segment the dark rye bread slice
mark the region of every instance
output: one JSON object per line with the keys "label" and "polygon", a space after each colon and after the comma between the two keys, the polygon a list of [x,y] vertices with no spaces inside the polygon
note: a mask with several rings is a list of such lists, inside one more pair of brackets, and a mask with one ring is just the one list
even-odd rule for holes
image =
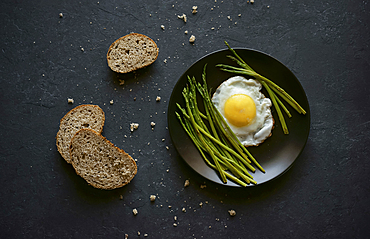
{"label": "dark rye bread slice", "polygon": [[114,71],[120,73],[127,73],[147,66],[153,63],[157,59],[159,50],[155,42],[150,38],[144,35],[137,33],[131,33],[120,38],[113,42],[109,48],[107,55],[108,66]]}
{"label": "dark rye bread slice", "polygon": [[75,168],[76,173],[86,180],[91,185],[96,188],[105,189],[113,189],[121,187],[129,183],[133,179],[137,172],[137,166],[132,157],[123,150],[116,147],[113,144],[100,134],[90,129],[80,129],[71,140],[70,153],[73,167]]}
{"label": "dark rye bread slice", "polygon": [[70,154],[69,149],[72,138],[78,130],[85,128],[89,128],[94,130],[99,133],[102,132],[105,120],[105,115],[103,111],[99,106],[87,104],[78,106],[69,111],[60,121],[59,130],[56,137],[56,142],[57,148],[60,153],[65,160],[69,163],[71,163]]}

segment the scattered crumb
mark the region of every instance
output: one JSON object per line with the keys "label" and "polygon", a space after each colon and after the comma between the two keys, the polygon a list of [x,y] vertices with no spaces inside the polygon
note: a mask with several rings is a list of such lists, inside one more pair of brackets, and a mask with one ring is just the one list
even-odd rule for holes
{"label": "scattered crumb", "polygon": [[155,122],[151,122],[151,126],[154,127],[155,126]]}
{"label": "scattered crumb", "polygon": [[138,236],[140,236],[140,232],[139,231],[137,232]]}
{"label": "scattered crumb", "polygon": [[179,20],[180,19],[184,19],[183,20],[186,24],[187,20],[187,18],[185,14],[180,15],[182,16],[178,15]]}
{"label": "scattered crumb", "polygon": [[203,205],[202,201],[201,203],[200,201],[199,206],[202,207]]}
{"label": "scattered crumb", "polygon": [[114,102],[113,101],[112,99],[110,102],[110,103],[112,106]]}
{"label": "scattered crumb", "polygon": [[161,29],[164,30],[165,28],[165,26],[163,25],[161,25]]}
{"label": "scattered crumb", "polygon": [[177,220],[177,216],[174,216],[174,220],[176,221]]}
{"label": "scattered crumb", "polygon": [[62,18],[63,17],[63,13],[59,13],[59,17]]}
{"label": "scattered crumb", "polygon": [[197,9],[198,7],[197,6],[193,6],[192,9],[192,13],[195,14],[197,13]]}
{"label": "scattered crumb", "polygon": [[202,189],[206,188],[206,185],[200,185],[201,190]]}
{"label": "scattered crumb", "polygon": [[123,200],[123,195],[120,195],[120,200]]}
{"label": "scattered crumb", "polygon": [[133,209],[133,214],[136,216],[138,213],[137,209]]}
{"label": "scattered crumb", "polygon": [[254,0],[250,0],[250,3],[253,4],[254,2]]}
{"label": "scattered crumb", "polygon": [[214,30],[216,28],[212,27],[211,30]]}
{"label": "scattered crumb", "polygon": [[241,14],[238,14],[238,17],[241,17]]}
{"label": "scattered crumb", "polygon": [[236,211],[234,210],[230,210],[228,211],[230,215],[231,217],[232,215],[232,217],[236,215]]}
{"label": "scattered crumb", "polygon": [[192,43],[196,42],[195,41],[195,36],[193,35],[191,35],[190,39],[189,37],[189,42]]}
{"label": "scattered crumb", "polygon": [[84,51],[84,49],[85,48],[81,47],[81,51]]}
{"label": "scattered crumb", "polygon": [[120,79],[119,80],[119,85],[124,85],[125,81]]}
{"label": "scattered crumb", "polygon": [[172,226],[177,227],[177,224],[175,223],[172,224],[174,225]]}
{"label": "scattered crumb", "polygon": [[182,212],[186,212],[186,209],[184,208],[182,208]]}
{"label": "scattered crumb", "polygon": [[164,63],[167,63],[167,59],[166,60],[165,58]]}
{"label": "scattered crumb", "polygon": [[148,235],[149,234],[144,234],[144,237],[147,237]]}
{"label": "scattered crumb", "polygon": [[156,197],[155,195],[150,195],[150,201],[153,202],[155,201]]}
{"label": "scattered crumb", "polygon": [[166,146],[166,149],[169,150],[169,148],[170,147]]}
{"label": "scattered crumb", "polygon": [[184,33],[187,34],[188,34],[188,30],[185,30]]}
{"label": "scattered crumb", "polygon": [[131,132],[137,129],[138,129],[139,125],[138,123],[132,123],[131,122],[130,127]]}
{"label": "scattered crumb", "polygon": [[159,96],[158,97],[157,95],[156,100],[158,103],[161,99],[161,97]]}
{"label": "scattered crumb", "polygon": [[184,187],[188,187],[190,185],[190,181],[187,179],[186,181],[185,179]]}
{"label": "scattered crumb", "polygon": [[125,239],[128,239],[128,234],[125,234]]}
{"label": "scattered crumb", "polygon": [[74,100],[69,98],[68,97],[68,102],[69,104],[73,104],[74,102]]}

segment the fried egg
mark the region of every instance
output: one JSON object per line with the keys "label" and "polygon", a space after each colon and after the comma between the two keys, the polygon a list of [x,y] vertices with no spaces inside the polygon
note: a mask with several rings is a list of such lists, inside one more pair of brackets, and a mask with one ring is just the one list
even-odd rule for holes
{"label": "fried egg", "polygon": [[251,79],[247,79],[241,76],[235,76],[223,82],[217,89],[212,98],[212,101],[219,112],[220,112],[231,129],[244,146],[257,146],[270,136],[274,123],[270,108],[272,104],[270,99],[265,97],[261,92],[262,86],[257,80]]}

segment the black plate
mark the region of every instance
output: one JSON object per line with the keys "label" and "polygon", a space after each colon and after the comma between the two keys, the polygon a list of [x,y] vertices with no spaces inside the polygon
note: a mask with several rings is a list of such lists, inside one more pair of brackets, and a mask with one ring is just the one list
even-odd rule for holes
{"label": "black plate", "polygon": [[[289,169],[302,151],[308,139],[310,127],[310,113],[308,101],[305,93],[299,81],[291,71],[279,61],[264,53],[250,49],[240,48],[234,48],[239,56],[257,72],[273,81],[290,94],[306,111],[306,115],[301,115],[288,105],[288,110],[292,113],[292,118],[285,117],[290,134],[285,136],[282,131],[281,126],[274,108],[272,108],[273,114],[275,121],[275,127],[272,132],[272,136],[259,146],[248,148],[251,153],[267,172],[263,173],[258,170],[252,175],[259,185],[269,181],[281,175]],[[210,88],[215,89],[224,81],[236,74],[224,72],[214,66],[221,63],[236,66],[236,63],[225,56],[232,54],[229,50],[225,49],[207,55],[196,62],[181,76],[174,88],[170,99],[168,111],[168,125],[173,144],[182,158],[186,161],[188,165],[201,175],[214,182],[229,186],[240,186],[229,180],[227,184],[223,183],[216,172],[206,164],[191,140],[183,129],[176,116],[174,111],[178,111],[176,103],[180,103],[183,107],[185,105],[181,93],[184,87],[187,83],[187,76],[194,76],[200,82],[204,65],[207,64],[207,83]],[[262,92],[267,96],[269,95],[263,90]]]}

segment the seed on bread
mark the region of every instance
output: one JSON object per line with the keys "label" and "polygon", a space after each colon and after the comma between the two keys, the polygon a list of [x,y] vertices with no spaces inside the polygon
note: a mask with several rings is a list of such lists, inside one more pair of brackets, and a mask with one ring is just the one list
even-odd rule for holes
{"label": "seed on bread", "polygon": [[155,42],[150,38],[144,35],[137,33],[131,33],[120,38],[111,44],[107,53],[107,58],[108,66],[114,71],[120,73],[125,73],[133,71],[147,66],[153,63],[157,59],[159,50]]}
{"label": "seed on bread", "polygon": [[105,115],[103,111],[99,106],[95,105],[91,105],[87,104],[78,106],[69,111],[60,121],[59,130],[56,137],[56,142],[57,148],[60,153],[65,160],[69,163],[71,163],[69,148],[72,138],[77,131],[83,128],[89,128],[94,130],[99,133],[103,132],[102,131],[105,120]]}
{"label": "seed on bread", "polygon": [[70,148],[71,161],[76,173],[86,180],[91,185],[96,188],[105,189],[113,189],[121,187],[129,183],[133,179],[137,172],[137,166],[132,157],[123,150],[116,147],[113,144],[100,134],[90,129],[80,129],[74,136],[71,141]]}

